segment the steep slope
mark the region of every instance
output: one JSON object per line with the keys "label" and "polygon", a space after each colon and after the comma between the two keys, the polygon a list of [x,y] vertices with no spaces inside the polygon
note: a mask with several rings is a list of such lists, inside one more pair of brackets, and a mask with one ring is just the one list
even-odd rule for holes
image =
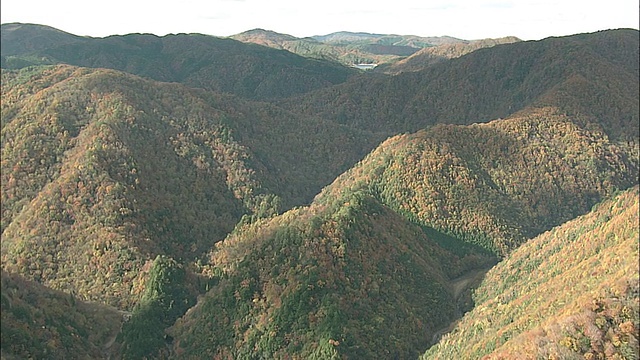
{"label": "steep slope", "polygon": [[377,131],[415,131],[437,123],[465,124],[507,117],[529,106],[556,106],[568,114],[589,117],[591,121],[603,125],[610,136],[633,138],[639,131],[638,77],[639,49],[638,31],[624,29],[503,45],[475,51],[462,57],[429,67],[422,71],[391,76],[371,76],[355,78],[347,83],[284,101],[284,105],[302,113],[317,114],[337,122]]}
{"label": "steep slope", "polygon": [[596,202],[616,189],[625,189],[637,182],[638,160],[637,140],[631,144],[611,141],[602,131],[581,126],[582,120],[560,114],[557,109],[543,108],[509,119],[467,126],[441,125],[412,134],[393,137],[383,143],[356,166],[341,176],[317,197],[315,201],[324,201],[355,189],[367,189],[393,209],[420,223],[457,236],[502,254],[506,254],[525,240],[588,211]]}
{"label": "steep slope", "polygon": [[[120,307],[130,306],[137,298],[143,276],[141,270],[147,260],[164,253],[179,257],[191,257],[224,237],[247,210],[226,181],[231,170],[221,165],[224,154],[234,148],[234,143],[221,141],[221,128],[212,123],[208,129],[213,131],[209,139],[222,148],[216,155],[193,128],[220,117],[215,111],[205,111],[188,92],[157,88],[135,77],[104,70],[98,71],[61,66],[45,69],[22,86],[17,86],[7,96],[22,94],[15,104],[3,101],[3,117],[8,122],[2,129],[2,263],[4,268],[55,288]],[[34,93],[26,93],[33,84],[46,84],[43,89],[33,88]],[[171,125],[171,119],[183,119],[180,124]],[[151,104],[136,99],[157,99]]]}
{"label": "steep slope", "polygon": [[489,272],[475,294],[476,308],[465,316],[450,334],[423,355],[423,359],[484,358],[488,359],[527,358],[590,359],[638,359],[639,299],[638,241],[639,203],[638,186],[600,204],[590,213],[547,232],[525,244]]}
{"label": "steep slope", "polygon": [[115,337],[123,320],[122,314],[114,309],[96,304],[84,303],[71,295],[49,289],[43,286],[2,270],[1,303],[2,309],[1,314],[0,351],[3,359],[24,358],[106,358],[110,350],[110,343]]}
{"label": "steep slope", "polygon": [[[285,103],[293,112],[280,107],[174,83],[159,83],[115,70],[80,68],[62,65],[2,71],[1,155],[2,269],[68,293],[60,299],[89,299],[133,312],[110,354],[126,357],[223,358],[412,358],[424,352],[471,304],[463,290],[475,283],[499,255],[507,257],[530,238],[584,213],[603,198],[638,184],[638,94],[637,31],[620,30],[484,49],[419,72],[391,77],[375,74],[332,88],[331,92],[371,90],[370,94],[341,93],[343,103],[321,97],[314,103],[329,120],[310,115],[313,110],[303,97]],[[585,337],[565,325],[589,323],[560,318],[566,349],[614,355],[615,347],[634,347],[632,333],[639,325],[616,300],[631,309],[638,290],[620,283],[611,287],[617,293],[599,303],[587,317],[601,326],[604,336],[591,327],[592,348],[585,348]],[[125,61],[101,48],[98,57],[141,72],[162,71],[157,49],[146,55],[149,46],[172,44],[189,56],[189,46],[205,41],[201,36],[166,39],[144,34],[101,39],[119,49],[126,44],[138,60]],[[383,135],[368,129],[394,134],[414,127],[423,129],[415,133],[393,136],[329,185],[306,207],[318,191],[368,152]],[[425,114],[435,108],[439,115],[434,121],[469,123],[498,112],[510,114],[507,119],[472,125],[435,125]],[[415,102],[415,119],[402,112],[379,115],[376,111],[395,109],[406,97]],[[9,333],[22,328],[20,344],[34,342],[24,335],[26,316],[19,311]],[[55,48],[68,55],[85,48],[78,43]],[[497,290],[486,289],[475,301],[490,301]],[[547,324],[549,339],[558,343],[554,323]],[[333,108],[348,106],[343,118],[332,117]],[[470,98],[459,97],[455,89],[475,89]],[[63,324],[69,320],[55,312],[49,321]],[[498,274],[508,282],[517,280],[505,272]],[[605,267],[617,260],[599,257]],[[637,223],[637,217],[620,221],[628,225]],[[626,237],[626,230],[604,238]],[[445,85],[445,74],[458,83]],[[87,346],[83,353],[92,354],[98,349]],[[450,89],[447,99],[437,89]],[[633,252],[627,241],[620,249]],[[622,271],[630,271],[625,256]],[[10,351],[26,356],[20,347]],[[535,345],[544,349],[544,337]],[[535,261],[524,270],[543,264]],[[506,96],[504,104],[493,97]],[[513,344],[532,347],[525,341]]]}
{"label": "steep slope", "polygon": [[295,209],[273,218],[240,226],[224,241],[217,244],[202,272],[219,281],[168,333],[173,337],[175,358],[215,357],[240,358],[249,354],[263,358],[409,358],[429,346],[434,338],[471,305],[461,290],[477,281],[496,254],[506,255],[527,238],[588,211],[593,205],[616,190],[637,184],[638,158],[636,144],[614,144],[600,131],[581,128],[571,119],[545,108],[526,116],[469,126],[444,125],[409,135],[392,137],[321,193],[309,207]]}
{"label": "steep slope", "polygon": [[354,163],[373,146],[370,135],[311,118],[298,117],[269,105],[252,104],[222,95],[189,89],[177,84],[161,84],[116,71],[56,66],[13,72],[3,71],[2,116],[2,267],[50,286],[121,307],[130,307],[142,292],[145,264],[162,254],[178,259],[194,259],[227,235],[244,215],[259,217],[272,215],[288,207],[307,201],[332,179]]}
{"label": "steep slope", "polygon": [[501,44],[515,43],[522,40],[514,37],[503,37],[505,38],[476,40],[454,43],[447,43],[437,46],[424,48],[404,59],[391,63],[386,66],[378,66],[375,71],[380,71],[389,74],[398,74],[404,72],[413,72],[422,70],[429,66],[433,65],[440,62],[459,57],[480,49],[491,47]]}
{"label": "steep slope", "polygon": [[[486,266],[495,260],[489,253],[434,232],[428,235],[426,231],[390,210],[366,193],[352,193],[333,202],[290,211],[280,216],[242,227],[213,250],[210,272],[218,274],[219,283],[168,332],[174,339],[174,358],[241,358],[250,357],[275,359],[292,358],[412,358],[425,348],[435,331],[457,315],[456,299],[448,281],[473,268]],[[452,242],[449,251],[438,245],[436,239]]]}
{"label": "steep slope", "polygon": [[[80,41],[51,42],[47,47],[33,45],[38,39],[38,29],[27,29],[30,25],[22,25],[20,36],[3,35],[3,41],[12,52],[4,56],[10,55],[21,58],[37,58],[46,64],[64,63],[77,66],[115,69],[161,81],[179,82],[189,86],[226,92],[254,99],[273,99],[286,97],[343,82],[357,71],[330,61],[305,58],[292,53],[232,40],[197,34],[180,34],[161,37],[148,34],[133,34],[100,38],[84,38]],[[16,24],[2,24],[2,33],[15,33]],[[5,58],[4,65],[19,64],[18,59],[9,61]]]}

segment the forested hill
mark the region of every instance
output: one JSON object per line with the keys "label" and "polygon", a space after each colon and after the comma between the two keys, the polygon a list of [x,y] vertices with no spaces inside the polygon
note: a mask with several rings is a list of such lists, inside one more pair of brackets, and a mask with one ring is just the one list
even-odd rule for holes
{"label": "forested hill", "polygon": [[197,257],[232,230],[242,216],[269,216],[293,206],[309,202],[319,189],[355,163],[375,145],[375,138],[370,134],[314,118],[300,117],[267,104],[246,102],[237,98],[185,87],[179,84],[158,83],[114,70],[77,68],[65,65],[3,71],[2,116],[2,266],[58,289],[71,290],[88,298],[126,306],[138,295],[130,288],[145,261],[163,253],[183,260]]}
{"label": "forested hill", "polygon": [[388,140],[354,168],[340,177],[307,207],[294,209],[281,215],[240,227],[214,248],[203,270],[221,281],[170,329],[176,357],[242,358],[254,353],[263,358],[412,358],[428,347],[434,337],[470,306],[457,289],[459,277],[479,272],[494,263],[496,254],[507,256],[527,239],[590,210],[594,204],[622,189],[637,184],[637,148],[613,144],[603,133],[579,127],[572,120],[547,108],[535,113],[480,125],[445,125]]}
{"label": "forested hill", "polygon": [[634,359],[638,357],[638,331],[640,323],[638,259],[639,255],[638,208],[639,195],[637,186],[601,203],[589,213],[543,234],[524,245],[489,272],[475,294],[476,308],[465,316],[441,342],[425,353],[421,359],[502,359],[517,358],[602,359]]}
{"label": "forested hill", "polygon": [[638,141],[631,143],[612,141],[600,130],[580,125],[581,120],[563,115],[556,108],[539,108],[507,119],[465,126],[457,125],[439,125],[412,134],[398,135],[387,140],[358,164],[342,175],[315,199],[320,202],[333,198],[342,193],[365,189],[394,210],[423,225],[435,228],[504,255],[529,238],[586,212],[596,203],[616,189],[624,189],[637,183],[638,163]]}
{"label": "forested hill", "polygon": [[[6,56],[24,55],[44,50],[52,46],[56,46],[80,42],[86,40],[86,38],[68,33],[45,25],[12,23],[0,25],[0,51],[2,55],[2,67],[4,68]],[[29,61],[25,61],[22,65],[27,65]],[[38,61],[33,57],[32,61]]]}
{"label": "forested hill", "polygon": [[429,67],[419,72],[403,73],[396,76],[372,76],[355,78],[347,83],[283,101],[284,106],[302,113],[317,114],[337,122],[377,131],[415,131],[437,123],[469,124],[507,117],[529,106],[552,105],[571,115],[579,115],[601,125],[611,136],[632,138],[638,134],[639,125],[637,96],[638,92],[639,34],[637,30],[620,29],[594,33],[501,45],[475,51],[467,55]]}
{"label": "forested hill", "polygon": [[[493,46],[416,71],[393,76],[372,72],[351,76],[353,71],[336,63],[306,59],[285,51],[202,35],[127,35],[95,39],[76,36],[38,25],[2,24],[1,169],[2,356],[9,358],[47,357],[279,359],[418,358],[475,305],[470,292],[489,268],[502,261],[474,298],[480,306],[458,331],[424,356],[464,359],[544,345],[548,339],[583,357],[637,354],[637,300],[637,288],[630,285],[638,270],[630,266],[637,242],[637,191],[639,167],[638,30],[618,30]],[[525,310],[530,308],[552,317],[543,321]],[[569,354],[558,346],[541,355]],[[547,302],[533,285],[552,294]],[[126,322],[107,304],[130,316]]]}
{"label": "forested hill", "polygon": [[437,63],[462,56],[482,48],[486,48],[501,44],[514,43],[522,40],[512,36],[494,39],[487,39],[449,43],[445,43],[438,46],[423,48],[410,56],[392,63],[376,67],[375,71],[379,71],[390,74],[398,74],[404,72],[415,72]]}
{"label": "forested hill", "polygon": [[82,302],[72,294],[52,290],[36,282],[29,281],[15,274],[8,273],[2,270],[1,275],[1,322],[0,355],[1,359],[50,358],[58,359],[83,358],[107,358],[113,347],[115,339],[123,322],[123,314],[115,309],[101,304]]}
{"label": "forested hill", "polygon": [[226,92],[254,99],[273,99],[286,97],[343,82],[358,71],[334,62],[307,58],[289,52],[223,38],[198,34],[177,34],[160,37],[149,34],[133,34],[100,38],[77,37],[49,27],[26,24],[2,24],[2,68],[18,68],[36,64],[53,64],[62,63],[85,67],[111,68],[161,81],[178,82],[194,87]]}

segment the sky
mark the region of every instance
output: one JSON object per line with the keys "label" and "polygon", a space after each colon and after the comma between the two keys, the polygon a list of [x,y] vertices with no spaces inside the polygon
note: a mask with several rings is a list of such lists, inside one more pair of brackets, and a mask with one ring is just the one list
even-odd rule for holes
{"label": "sky", "polygon": [[228,36],[256,28],[261,28],[300,37],[329,34],[338,31],[346,31],[425,36],[452,36],[467,40],[508,36],[516,36],[524,40],[537,40],[551,36],[561,36],[617,28],[638,28],[640,20],[639,0],[580,0],[417,0],[367,1],[329,0],[315,1],[293,0],[125,0],[94,1],[88,0],[1,0],[0,5],[1,23],[19,22],[47,25],[77,35],[99,37],[132,33],[151,33],[161,36],[172,33],[199,33],[218,36]]}

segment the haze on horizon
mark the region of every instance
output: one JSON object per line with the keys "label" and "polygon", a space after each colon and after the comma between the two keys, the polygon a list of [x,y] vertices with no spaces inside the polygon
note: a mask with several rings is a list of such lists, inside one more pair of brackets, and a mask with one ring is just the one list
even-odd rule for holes
{"label": "haze on horizon", "polygon": [[352,2],[333,0],[303,5],[293,0],[275,0],[270,2],[255,0],[191,0],[164,2],[114,0],[90,5],[77,0],[46,1],[42,0],[2,0],[0,14],[2,23],[18,22],[46,25],[78,35],[98,37],[131,33],[152,33],[160,36],[172,33],[200,33],[218,36],[228,36],[256,28],[262,28],[299,37],[327,34],[338,31],[346,31],[425,36],[452,36],[465,39],[493,38],[507,36],[516,36],[525,40],[536,40],[551,36],[559,36],[617,28],[637,28],[640,20],[637,0],[581,1],[555,0],[399,0],[382,7],[377,3],[364,1]]}

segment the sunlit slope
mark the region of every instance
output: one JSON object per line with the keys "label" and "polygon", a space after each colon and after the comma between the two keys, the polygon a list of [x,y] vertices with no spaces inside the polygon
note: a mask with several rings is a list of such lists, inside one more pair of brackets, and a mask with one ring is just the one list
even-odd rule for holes
{"label": "sunlit slope", "polygon": [[590,210],[593,205],[617,189],[624,189],[636,184],[638,167],[637,143],[615,142],[601,131],[580,125],[580,119],[559,114],[556,108],[533,109],[526,114],[508,119],[467,126],[453,125],[440,125],[415,133],[393,137],[383,143],[356,166],[341,176],[317,197],[316,201],[321,202],[354,189],[366,189],[390,207],[419,223],[457,236],[504,255],[527,239]]}
{"label": "sunlit slope", "polygon": [[197,257],[230,232],[243,215],[254,217],[270,216],[291,206],[309,201],[321,188],[356,161],[373,146],[373,137],[369,134],[310,117],[299,117],[270,105],[246,102],[233,97],[187,88],[179,84],[159,83],[112,70],[53,66],[3,72],[2,121],[2,264],[11,270],[52,287],[118,305],[130,306],[141,290],[141,270],[146,262],[161,254],[186,260]]}
{"label": "sunlit slope", "polygon": [[638,239],[639,192],[637,186],[596,206],[592,212],[555,228],[524,244],[489,272],[475,294],[476,307],[461,320],[451,334],[446,336],[421,358],[427,359],[481,358],[494,359],[524,358],[591,359],[638,359],[639,300]]}
{"label": "sunlit slope", "polygon": [[390,74],[398,74],[404,72],[413,72],[422,70],[428,67],[447,60],[457,58],[477,50],[503,44],[518,42],[522,41],[514,36],[492,39],[486,39],[453,43],[447,43],[436,46],[424,48],[405,58],[391,63],[387,66],[379,66],[375,70]]}

